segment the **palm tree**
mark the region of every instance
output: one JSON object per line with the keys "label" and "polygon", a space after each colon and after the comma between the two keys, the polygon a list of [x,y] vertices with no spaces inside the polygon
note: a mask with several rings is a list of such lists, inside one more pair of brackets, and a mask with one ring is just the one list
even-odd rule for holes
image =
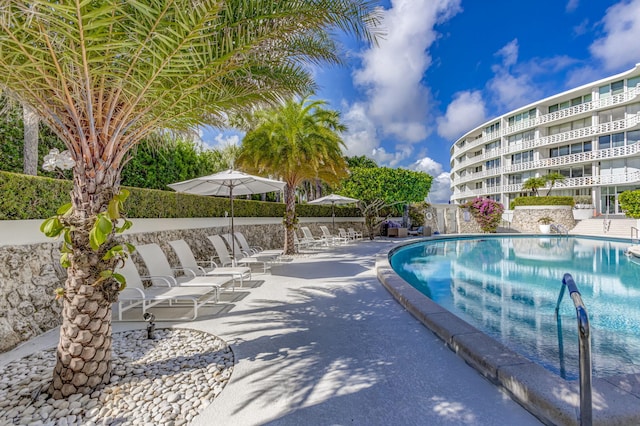
{"label": "palm tree", "polygon": [[23,123],[24,135],[23,158],[23,173],[29,175],[37,176],[38,162],[39,123],[38,114],[28,105],[23,105]]}
{"label": "palm tree", "polygon": [[522,189],[524,190],[528,190],[534,193],[535,197],[539,195],[538,190],[540,187],[544,187],[546,183],[545,179],[541,177],[532,177],[528,179],[522,184]]}
{"label": "palm tree", "polygon": [[338,133],[347,129],[339,122],[340,117],[338,112],[322,108],[326,102],[304,98],[298,101],[291,99],[274,109],[259,111],[256,115],[258,125],[246,134],[243,140],[241,153],[238,159],[238,164],[245,169],[260,174],[267,174],[282,178],[287,184],[285,188],[285,197],[286,209],[284,221],[285,229],[285,254],[294,254],[294,232],[296,223],[295,208],[295,190],[305,180],[318,178],[328,183],[337,183],[341,178],[346,176],[346,163],[342,153],[343,141]]}
{"label": "palm tree", "polygon": [[545,181],[546,184],[546,182],[550,182],[550,186],[548,190],[546,195],[549,196],[553,187],[554,186],[556,182],[561,182],[565,180],[565,176],[557,172],[552,172],[542,177]]}
{"label": "palm tree", "polygon": [[117,299],[121,285],[112,270],[126,253],[114,239],[121,203],[120,174],[131,150],[141,139],[161,129],[183,131],[205,124],[220,126],[231,115],[314,89],[314,83],[306,62],[340,62],[333,36],[337,29],[374,41],[380,16],[371,0],[304,0],[300,1],[242,0],[100,0],[92,1],[6,0],[0,10],[0,86],[21,103],[29,105],[63,142],[74,160],[71,204],[43,226],[48,235],[64,232],[63,257],[68,273],[64,288],[55,291],[63,306],[57,360],[49,392],[56,399],[75,393],[89,393],[111,379],[111,306]]}

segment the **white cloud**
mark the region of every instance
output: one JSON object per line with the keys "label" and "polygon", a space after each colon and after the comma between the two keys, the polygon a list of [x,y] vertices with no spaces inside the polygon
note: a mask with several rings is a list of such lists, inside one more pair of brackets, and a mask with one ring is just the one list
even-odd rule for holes
{"label": "white cloud", "polygon": [[450,140],[454,139],[470,129],[486,120],[486,111],[485,104],[479,91],[466,91],[456,93],[453,100],[448,106],[445,115],[437,118],[438,134],[444,138]]}
{"label": "white cloud", "polygon": [[565,10],[567,12],[572,12],[576,10],[578,8],[579,4],[579,0],[569,0],[566,5]]}
{"label": "white cloud", "polygon": [[447,172],[443,172],[443,166],[439,163],[428,157],[424,157],[414,163],[411,167],[413,170],[422,171],[429,174],[433,177],[432,184],[429,194],[429,199],[431,203],[448,203],[452,194],[450,187],[451,185],[450,174]]}
{"label": "white cloud", "polygon": [[207,128],[200,131],[200,137],[203,144],[212,149],[222,149],[226,146],[231,145],[240,145],[241,141],[244,136],[244,132],[226,131],[221,131],[217,129]]}
{"label": "white cloud", "polygon": [[380,41],[379,46],[367,50],[361,55],[362,67],[354,72],[353,76],[355,84],[365,89],[367,97],[367,113],[384,135],[392,136],[396,139],[405,142],[413,143],[423,140],[431,133],[426,124],[431,95],[428,88],[422,84],[423,75],[433,61],[427,51],[439,35],[434,29],[436,24],[446,21],[460,11],[460,0],[391,0],[392,7],[384,12],[384,23],[387,33],[386,39]]}
{"label": "white cloud", "polygon": [[518,57],[519,49],[518,40],[514,39],[499,50],[495,55],[502,58],[502,63],[492,66],[495,76],[488,82],[487,87],[498,106],[509,110],[517,108],[526,104],[540,97],[540,92],[533,83],[531,79],[531,72],[535,73],[535,69],[528,66],[518,67]]}
{"label": "white cloud", "polygon": [[349,108],[342,116],[342,120],[349,130],[342,136],[346,146],[346,156],[356,156],[365,155],[371,157],[375,149],[379,146],[380,142],[378,139],[375,125],[368,116],[366,110],[366,105],[360,103],[356,103],[350,106],[344,105],[344,107]]}
{"label": "white cloud", "polygon": [[640,60],[640,19],[640,0],[636,0],[624,1],[624,0],[608,9],[602,21],[604,28],[605,36],[595,41],[590,47],[590,51],[592,55],[603,63],[603,67],[608,71],[617,70],[627,66],[632,66]]}

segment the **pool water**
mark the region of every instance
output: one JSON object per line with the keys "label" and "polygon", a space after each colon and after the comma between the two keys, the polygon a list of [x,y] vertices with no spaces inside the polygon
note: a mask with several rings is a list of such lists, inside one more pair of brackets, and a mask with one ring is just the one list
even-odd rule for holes
{"label": "pool water", "polygon": [[623,254],[630,242],[561,236],[541,237],[488,236],[480,238],[463,237],[452,239],[432,240],[406,246],[393,252],[390,262],[396,273],[425,295],[464,320],[503,343],[508,347],[567,379],[576,379],[579,373],[577,320],[574,306],[567,291],[560,305],[560,323],[556,320],[555,309],[565,272],[571,274],[582,296],[590,319],[593,375],[598,378],[619,374],[640,373],[640,265]]}

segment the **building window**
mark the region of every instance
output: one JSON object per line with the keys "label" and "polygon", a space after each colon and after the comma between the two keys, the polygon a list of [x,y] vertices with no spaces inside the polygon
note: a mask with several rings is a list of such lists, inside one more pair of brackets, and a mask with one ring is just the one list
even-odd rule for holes
{"label": "building window", "polygon": [[625,81],[621,80],[599,87],[599,94],[600,100],[616,94],[624,92],[624,82]]}
{"label": "building window", "polygon": [[509,145],[518,144],[526,141],[530,141],[535,139],[535,131],[531,130],[529,131],[509,136],[508,141],[509,141]]}
{"label": "building window", "polygon": [[500,127],[500,122],[497,122],[489,126],[484,129],[484,133],[487,134],[493,133],[499,131]]}
{"label": "building window", "polygon": [[522,175],[520,174],[516,174],[518,175],[510,175],[509,178],[509,184],[521,184],[522,182]]}
{"label": "building window", "polygon": [[627,80],[627,88],[630,89],[640,85],[640,76],[636,76],[638,77],[634,77]]}
{"label": "building window", "polygon": [[592,122],[591,121],[591,117],[587,118],[573,121],[574,122],[565,123],[549,127],[548,134],[553,135],[578,129],[591,126]]}
{"label": "building window", "polygon": [[490,160],[485,163],[486,167],[487,171],[488,170],[500,167],[500,158],[495,159],[491,160]]}
{"label": "building window", "polygon": [[620,107],[612,109],[605,111],[603,111],[598,114],[599,123],[601,124],[624,119],[625,115],[625,107]]}
{"label": "building window", "polygon": [[485,151],[489,151],[500,148],[501,146],[501,142],[502,141],[499,140],[495,141],[486,145],[485,146]]}
{"label": "building window", "polygon": [[553,158],[565,155],[574,154],[578,154],[584,152],[590,152],[592,149],[592,144],[590,140],[586,142],[580,142],[569,145],[565,145],[553,148],[550,149],[549,154],[550,157]]}
{"label": "building window", "polygon": [[592,94],[588,94],[583,96],[574,98],[569,101],[566,101],[561,103],[550,105],[548,108],[548,112],[551,113],[574,106],[579,105],[583,103],[591,102],[592,98]]}
{"label": "building window", "polygon": [[625,133],[617,133],[610,135],[600,136],[598,142],[598,149],[605,149],[624,146],[626,141],[626,145],[632,145],[640,141],[640,130],[635,130],[637,131],[626,132],[626,140],[625,138]]}
{"label": "building window", "polygon": [[528,162],[533,161],[533,150],[529,150],[531,151],[527,151],[519,153],[514,154],[511,156],[511,160],[512,164],[519,164]]}
{"label": "building window", "polygon": [[537,115],[537,112],[535,108],[515,115],[508,118],[508,125],[511,126],[522,121],[528,120],[535,119]]}
{"label": "building window", "polygon": [[475,166],[474,172],[477,173],[482,172],[483,168],[482,166],[477,166],[476,168]]}
{"label": "building window", "polygon": [[475,185],[475,189],[482,189],[483,187],[483,183],[481,182],[476,182]]}
{"label": "building window", "polygon": [[501,182],[501,180],[499,176],[497,177],[491,178],[486,180],[485,183],[486,183],[486,187],[491,188],[495,187],[500,186]]}

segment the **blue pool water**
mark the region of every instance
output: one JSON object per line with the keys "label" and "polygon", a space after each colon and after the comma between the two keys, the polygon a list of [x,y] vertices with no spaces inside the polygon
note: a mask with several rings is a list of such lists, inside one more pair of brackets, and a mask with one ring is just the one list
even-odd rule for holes
{"label": "blue pool water", "polygon": [[561,327],[559,332],[555,311],[563,275],[568,272],[572,275],[582,295],[590,319],[593,374],[595,378],[619,374],[640,373],[640,265],[625,256],[624,251],[630,244],[622,241],[555,236],[547,237],[523,237],[489,236],[480,238],[459,237],[454,239],[432,240],[402,247],[393,253],[390,260],[393,269],[414,287],[448,310],[519,353],[568,379],[578,378],[578,340],[575,307],[566,293],[560,308]]}

